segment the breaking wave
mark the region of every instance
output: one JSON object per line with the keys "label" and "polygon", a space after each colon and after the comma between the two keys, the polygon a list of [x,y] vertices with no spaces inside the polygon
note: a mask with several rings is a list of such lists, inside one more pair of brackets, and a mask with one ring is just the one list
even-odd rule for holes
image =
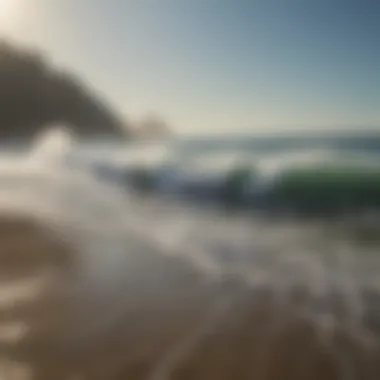
{"label": "breaking wave", "polygon": [[350,221],[322,221],[272,220],[255,216],[240,216],[228,217],[221,211],[193,208],[176,201],[154,198],[141,198],[114,184],[101,180],[84,164],[66,165],[68,152],[76,145],[61,132],[42,137],[29,155],[0,166],[0,204],[3,215],[11,213],[32,216],[40,222],[46,230],[59,236],[76,258],[70,268],[68,277],[60,277],[59,295],[65,299],[67,318],[59,328],[64,334],[33,341],[33,355],[20,348],[23,354],[6,346],[4,356],[10,360],[18,357],[37,371],[36,378],[72,378],[75,374],[85,379],[217,379],[245,378],[264,379],[376,379],[379,374],[378,360],[380,337],[380,285],[378,281],[380,258],[377,245],[365,244],[353,238]]}

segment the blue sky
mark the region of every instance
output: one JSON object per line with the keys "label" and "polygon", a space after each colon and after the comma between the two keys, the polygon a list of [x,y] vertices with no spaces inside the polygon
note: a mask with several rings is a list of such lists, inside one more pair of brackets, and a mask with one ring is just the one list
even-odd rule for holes
{"label": "blue sky", "polygon": [[8,19],[0,28],[0,32],[19,41],[35,44],[50,54],[56,62],[75,70],[88,82],[98,90],[127,118],[135,121],[151,111],[161,115],[178,131],[183,133],[258,132],[288,128],[337,128],[347,126],[380,126],[380,3],[376,0],[167,0],[7,0],[18,4],[1,15],[4,0],[0,0],[0,19]]}

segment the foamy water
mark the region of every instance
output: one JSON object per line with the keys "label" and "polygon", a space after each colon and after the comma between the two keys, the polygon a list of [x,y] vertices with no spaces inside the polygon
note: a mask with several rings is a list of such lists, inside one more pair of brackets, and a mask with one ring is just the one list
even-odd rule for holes
{"label": "foamy water", "polygon": [[[327,337],[327,346],[335,350],[332,339],[334,326],[343,325],[357,338],[372,344],[380,342],[379,313],[366,295],[370,292],[380,295],[378,277],[380,262],[378,247],[356,244],[341,225],[316,222],[307,224],[289,220],[276,221],[255,217],[230,217],[214,211],[197,209],[167,200],[140,198],[127,193],[123,190],[99,180],[88,171],[82,169],[72,170],[63,165],[62,157],[70,146],[66,141],[66,135],[53,139],[50,135],[34,148],[30,156],[7,162],[0,170],[0,204],[2,210],[36,215],[45,225],[74,247],[78,258],[77,268],[60,290],[77,301],[72,324],[64,338],[51,345],[68,363],[84,357],[95,347],[106,346],[110,338],[121,333],[127,338],[140,343],[148,336],[151,342],[161,342],[165,324],[173,318],[190,318],[194,326],[189,334],[179,327],[173,342],[162,344],[160,358],[150,370],[148,380],[168,379],[176,365],[191,356],[201,342],[232,314],[239,320],[239,311],[234,309],[234,304],[249,292],[251,302],[258,302],[268,290],[274,306],[280,308],[291,304],[297,314],[318,325]],[[0,289],[0,304],[10,304],[9,299],[19,299],[23,302],[38,296],[38,279],[30,279],[30,286],[7,284]],[[0,328],[0,335],[4,340],[21,339],[26,325],[22,329],[16,320],[16,325]],[[343,371],[340,379],[355,378]],[[275,329],[281,321],[273,321]],[[343,363],[350,364],[347,357]]]}

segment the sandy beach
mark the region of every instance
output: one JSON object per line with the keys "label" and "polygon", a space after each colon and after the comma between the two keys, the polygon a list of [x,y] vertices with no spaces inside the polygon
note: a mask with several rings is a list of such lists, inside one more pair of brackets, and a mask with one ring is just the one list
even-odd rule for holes
{"label": "sandy beach", "polygon": [[[4,359],[4,370],[21,372],[15,375],[3,375],[8,379],[95,379],[252,379],[306,379],[345,379],[343,365],[352,366],[357,379],[373,379],[376,372],[380,328],[377,308],[380,295],[376,281],[378,261],[369,247],[365,258],[352,254],[358,248],[342,238],[329,238],[320,226],[230,218],[207,211],[203,212],[173,204],[146,201],[140,204],[129,199],[125,206],[127,211],[122,230],[98,230],[84,226],[78,230],[62,225],[62,236],[56,234],[59,224],[54,223],[54,232],[47,223],[25,217],[2,217],[2,229],[1,274],[3,278],[0,294],[0,350]],[[14,250],[19,256],[9,256]]]}

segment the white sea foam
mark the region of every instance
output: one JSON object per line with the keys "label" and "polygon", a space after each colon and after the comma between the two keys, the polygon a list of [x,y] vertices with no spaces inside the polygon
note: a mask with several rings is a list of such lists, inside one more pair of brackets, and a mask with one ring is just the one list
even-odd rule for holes
{"label": "white sea foam", "polygon": [[[142,325],[148,320],[153,324],[163,319],[171,301],[184,305],[196,304],[202,292],[207,294],[210,284],[217,287],[230,277],[259,297],[263,289],[269,289],[276,304],[280,306],[291,302],[299,289],[308,296],[298,305],[300,314],[322,326],[328,317],[336,324],[343,323],[360,338],[369,336],[379,342],[380,328],[368,322],[368,313],[378,313],[364,296],[365,292],[372,291],[378,296],[373,302],[379,302],[380,293],[378,279],[380,260],[376,247],[357,246],[346,236],[334,235],[333,225],[317,223],[301,224],[294,221],[271,221],[245,217],[226,218],[221,214],[192,208],[176,203],[156,199],[144,200],[129,194],[124,190],[100,180],[79,161],[76,169],[64,165],[73,145],[64,133],[49,134],[38,142],[30,155],[3,164],[0,168],[0,206],[7,211],[32,213],[44,221],[46,225],[57,230],[74,245],[81,260],[80,275],[67,286],[81,301],[78,324],[66,338],[73,356],[96,341],[101,342],[111,329],[123,322],[127,314],[140,309],[142,303],[156,305],[158,309],[140,320]],[[217,293],[217,299],[210,306],[210,312],[192,337],[181,340],[164,352],[160,363],[152,374],[152,379],[165,379],[177,360],[182,360],[219,318],[224,318],[230,303]],[[199,279],[183,280],[181,267],[189,268],[200,276],[203,291],[199,291]],[[177,297],[185,293],[186,301]],[[180,263],[174,267],[169,266],[173,262]]]}

